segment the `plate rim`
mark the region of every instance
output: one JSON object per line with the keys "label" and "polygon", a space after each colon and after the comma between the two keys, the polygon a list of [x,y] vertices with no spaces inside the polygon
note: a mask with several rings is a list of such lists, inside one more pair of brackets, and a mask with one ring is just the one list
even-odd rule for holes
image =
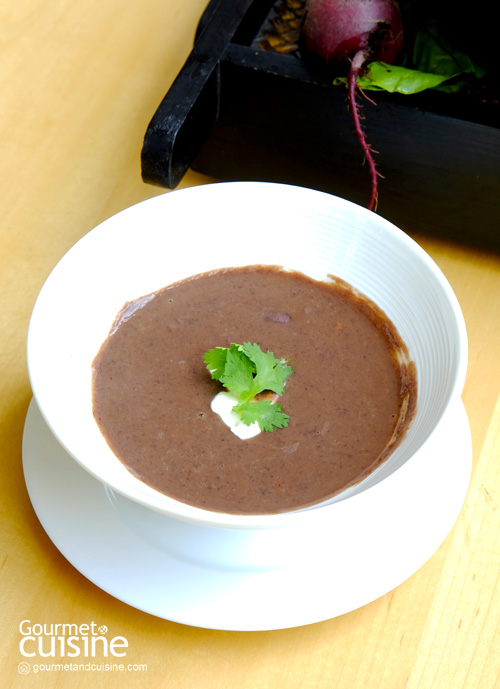
{"label": "plate rim", "polygon": [[[185,561],[154,547],[138,536],[119,516],[106,495],[104,486],[71,458],[47,426],[33,397],[27,413],[23,437],[23,469],[29,496],[39,521],[56,548],[83,576],[116,599],[154,616],[189,626],[228,631],[265,631],[295,627],[324,621],[362,607],[397,587],[424,565],[450,532],[462,508],[469,485],[472,462],[472,449],[470,428],[462,401],[450,410],[445,429],[449,435],[440,439],[451,446],[451,452],[441,452],[439,442],[434,452],[447,467],[455,469],[450,485],[442,492],[436,479],[434,497],[445,495],[444,506],[426,502],[425,509],[434,515],[432,532],[418,543],[418,554],[407,547],[393,560],[389,571],[378,572],[375,565],[375,579],[367,583],[363,591],[349,589],[347,573],[335,572],[338,556],[293,566],[253,571],[220,569]],[[333,574],[341,581],[336,598],[328,588]],[[73,482],[65,492],[56,490],[61,478]],[[129,566],[126,578],[116,577],[117,567]],[[299,589],[304,578],[311,583],[309,592]],[[149,568],[138,562],[138,555],[149,558]],[[343,562],[349,557],[358,562],[353,552],[343,554]],[[57,477],[50,473],[50,467],[58,469]],[[388,534],[388,540],[398,538],[398,534]],[[267,609],[263,610],[263,601],[267,603]],[[180,595],[181,603],[174,603]]]}

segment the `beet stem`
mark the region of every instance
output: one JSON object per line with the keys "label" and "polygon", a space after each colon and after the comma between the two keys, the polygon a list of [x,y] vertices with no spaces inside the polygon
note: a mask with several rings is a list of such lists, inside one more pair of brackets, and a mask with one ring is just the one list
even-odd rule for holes
{"label": "beet stem", "polygon": [[367,142],[361,125],[361,121],[357,99],[358,84],[357,80],[361,69],[366,59],[366,55],[364,50],[359,50],[353,58],[349,74],[349,87],[348,91],[350,108],[357,137],[361,146],[369,166],[371,176],[372,188],[370,201],[368,205],[368,210],[373,210],[377,200],[378,194],[378,184],[377,179],[379,175],[375,163],[372,153],[372,148]]}

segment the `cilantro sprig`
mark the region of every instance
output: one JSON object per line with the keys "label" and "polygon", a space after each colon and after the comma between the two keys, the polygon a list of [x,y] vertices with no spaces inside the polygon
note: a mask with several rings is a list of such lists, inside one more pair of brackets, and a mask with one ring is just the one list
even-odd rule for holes
{"label": "cilantro sprig", "polygon": [[288,426],[289,416],[282,411],[283,406],[268,399],[254,399],[261,393],[270,391],[280,396],[284,393],[285,381],[293,372],[292,368],[283,361],[276,358],[271,351],[264,352],[256,343],[247,342],[243,344],[232,343],[230,347],[217,347],[208,351],[203,357],[212,378],[220,381],[222,385],[239,400],[232,410],[238,414],[243,423],[248,426],[256,422],[262,431],[271,431]]}

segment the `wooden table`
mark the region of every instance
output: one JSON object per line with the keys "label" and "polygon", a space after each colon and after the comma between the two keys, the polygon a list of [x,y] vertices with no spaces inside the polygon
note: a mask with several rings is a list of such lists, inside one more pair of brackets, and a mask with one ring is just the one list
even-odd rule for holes
{"label": "wooden table", "polygon": [[[466,503],[452,532],[431,559],[405,583],[373,603],[336,619],[286,631],[241,633],[204,630],[180,625],[145,614],[111,597],[88,581],[66,561],[42,529],[31,506],[24,483],[21,460],[22,431],[31,394],[26,368],[25,345],[30,313],[39,290],[54,265],[76,241],[106,217],[138,201],[164,192],[141,182],[140,153],[145,127],[187,56],[205,0],[131,0],[128,4],[114,0],[18,0],[14,4],[3,1],[0,8],[0,68],[2,91],[0,106],[2,206],[0,236],[2,373],[0,403],[1,500],[0,581],[1,600],[0,643],[2,687],[137,686],[140,682],[152,687],[256,688],[429,689],[495,688],[500,686],[500,540],[500,394],[500,256],[413,234],[445,272],[463,308],[470,339],[469,371],[463,398],[470,422],[474,449],[472,479]],[[126,663],[148,666],[127,672],[105,672],[52,670],[35,673],[32,659],[21,656],[19,624],[24,620],[42,624],[102,622],[129,641]],[[213,181],[189,172],[182,187]],[[30,661],[29,676],[23,676],[23,661]],[[37,660],[61,663],[58,657]]]}

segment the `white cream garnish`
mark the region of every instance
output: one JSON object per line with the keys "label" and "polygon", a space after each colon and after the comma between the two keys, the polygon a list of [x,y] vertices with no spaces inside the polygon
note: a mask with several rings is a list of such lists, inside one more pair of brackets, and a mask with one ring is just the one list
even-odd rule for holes
{"label": "white cream garnish", "polygon": [[255,422],[248,426],[241,419],[232,409],[239,401],[238,397],[231,393],[223,391],[217,394],[213,399],[211,403],[211,409],[220,416],[222,420],[230,429],[235,435],[241,439],[248,439],[257,435],[261,432],[258,422]]}

